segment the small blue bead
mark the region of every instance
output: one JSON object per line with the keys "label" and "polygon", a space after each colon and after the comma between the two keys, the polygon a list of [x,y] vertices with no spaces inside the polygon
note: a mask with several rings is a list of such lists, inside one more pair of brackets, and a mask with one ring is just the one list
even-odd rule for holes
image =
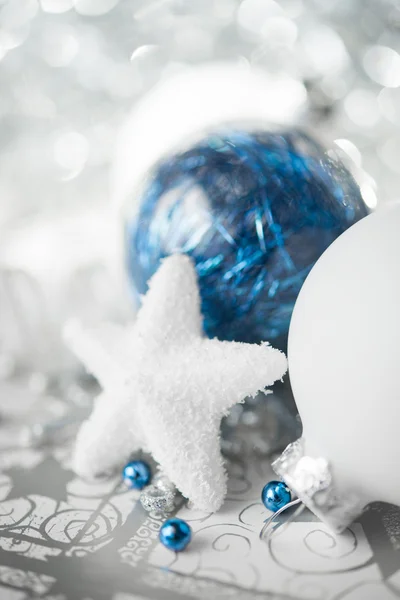
{"label": "small blue bead", "polygon": [[150,483],[151,475],[151,471],[149,465],[145,462],[141,460],[130,461],[124,468],[123,471],[123,478],[125,483],[131,488],[140,490]]}
{"label": "small blue bead", "polygon": [[291,495],[290,491],[284,482],[280,481],[271,481],[264,486],[261,496],[264,506],[272,512],[276,512],[287,504],[291,501]]}
{"label": "small blue bead", "polygon": [[162,544],[167,548],[176,552],[184,550],[191,541],[192,533],[190,526],[183,520],[178,518],[171,518],[164,522],[160,529],[159,538]]}

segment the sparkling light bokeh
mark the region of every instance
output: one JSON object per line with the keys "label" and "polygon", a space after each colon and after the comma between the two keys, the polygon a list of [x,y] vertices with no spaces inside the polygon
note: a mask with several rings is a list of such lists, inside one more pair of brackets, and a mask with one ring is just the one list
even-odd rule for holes
{"label": "sparkling light bokeh", "polygon": [[[364,166],[378,183],[380,201],[397,199],[397,177],[389,163],[376,150],[388,137],[400,139],[400,117],[396,92],[400,84],[400,8],[395,1],[342,0],[334,3],[318,2],[311,0],[219,0],[197,0],[187,3],[177,0],[26,0],[17,3],[10,0],[2,2],[0,10],[0,65],[1,101],[0,189],[2,196],[2,222],[4,227],[22,213],[108,202],[107,172],[116,133],[125,116],[138,98],[169,73],[209,59],[226,59],[239,63],[260,66],[269,72],[282,74],[306,85],[308,96],[308,108],[303,124],[316,124],[333,139],[348,139],[361,153]],[[77,132],[76,144],[67,135]]]}

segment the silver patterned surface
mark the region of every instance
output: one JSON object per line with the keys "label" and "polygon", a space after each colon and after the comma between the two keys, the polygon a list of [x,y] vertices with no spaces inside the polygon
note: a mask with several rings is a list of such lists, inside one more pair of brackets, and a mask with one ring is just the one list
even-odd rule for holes
{"label": "silver patterned surface", "polygon": [[[393,506],[374,505],[340,537],[336,538],[307,511],[268,544],[257,539],[268,512],[259,500],[263,483],[274,477],[268,457],[248,453],[232,454],[229,460],[229,494],[223,509],[217,514],[201,514],[183,506],[178,511],[179,516],[189,521],[194,533],[192,544],[186,552],[175,555],[160,545],[157,538],[162,516],[144,511],[139,502],[139,492],[126,489],[119,478],[88,484],[76,478],[69,468],[69,445],[64,443],[44,449],[37,448],[27,449],[16,445],[16,433],[27,411],[33,412],[38,401],[23,388],[11,384],[0,388],[0,409],[3,416],[0,432],[0,600],[24,600],[32,597],[50,600],[114,600],[210,598],[217,600],[236,598],[247,600],[262,598],[293,598],[297,600],[388,600],[400,597],[400,511]],[[253,418],[251,428],[258,429]]]}

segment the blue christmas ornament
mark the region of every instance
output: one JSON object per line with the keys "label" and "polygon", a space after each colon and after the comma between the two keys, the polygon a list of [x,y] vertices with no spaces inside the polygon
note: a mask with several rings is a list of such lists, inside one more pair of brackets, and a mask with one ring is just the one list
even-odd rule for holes
{"label": "blue christmas ornament", "polygon": [[276,512],[282,508],[286,505],[291,501],[291,493],[289,489],[284,482],[280,481],[272,481],[265,485],[262,491],[261,498],[264,505],[269,511]]}
{"label": "blue christmas ornament", "polygon": [[190,527],[186,521],[178,518],[171,518],[164,522],[160,529],[159,538],[162,544],[167,548],[176,552],[184,550],[191,541],[192,532]]}
{"label": "blue christmas ornament", "polygon": [[248,342],[270,341],[275,346],[285,347],[290,319],[296,298],[307,274],[325,249],[345,230],[368,213],[356,182],[341,162],[302,132],[253,132],[229,130],[207,137],[187,150],[165,159],[157,164],[142,188],[138,198],[131,198],[132,210],[126,220],[126,248],[129,272],[137,292],[141,294],[146,292],[148,280],[157,269],[161,258],[176,252],[188,254],[194,260],[199,278],[205,332],[210,337]]}
{"label": "blue christmas ornament", "polygon": [[151,479],[151,471],[149,465],[145,462],[141,460],[135,460],[128,463],[123,469],[123,478],[125,483],[131,488],[141,490],[147,485],[148,485]]}

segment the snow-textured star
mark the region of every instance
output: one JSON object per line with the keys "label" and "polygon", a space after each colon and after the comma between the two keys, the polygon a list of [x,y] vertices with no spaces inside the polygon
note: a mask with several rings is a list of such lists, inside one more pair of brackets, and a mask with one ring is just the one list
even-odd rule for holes
{"label": "snow-textured star", "polygon": [[208,511],[218,511],[226,495],[226,474],[220,450],[220,422],[231,406],[256,393],[283,376],[287,368],[286,356],[266,343],[259,345],[208,339],[203,336],[200,302],[195,269],[189,258],[183,255],[174,255],[165,259],[149,284],[149,288],[135,322],[127,327],[105,324],[91,331],[72,321],[66,328],[66,339],[71,348],[100,383],[104,391],[97,399],[91,416],[82,426],[78,434],[73,462],[76,472],[84,477],[92,477],[112,470],[124,464],[139,448],[151,453],[164,472],[184,496],[191,500],[196,508]]}

